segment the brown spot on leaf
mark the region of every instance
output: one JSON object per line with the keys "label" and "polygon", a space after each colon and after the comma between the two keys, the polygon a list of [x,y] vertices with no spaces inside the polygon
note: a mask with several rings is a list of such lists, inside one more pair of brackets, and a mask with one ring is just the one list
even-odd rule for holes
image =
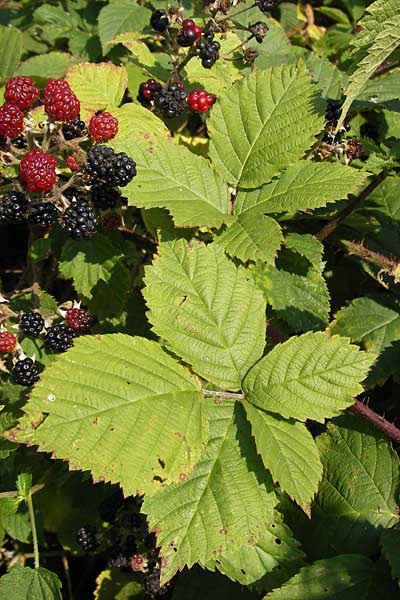
{"label": "brown spot on leaf", "polygon": [[99,483],[103,483],[107,480],[106,479],[104,476],[100,475],[98,478],[93,480],[93,482],[94,484]]}
{"label": "brown spot on leaf", "polygon": [[165,461],[164,461],[160,458],[158,458],[158,462],[162,469],[165,469]]}
{"label": "brown spot on leaf", "polygon": [[224,535],[228,534],[227,533],[227,530],[224,528],[220,530],[220,533]]}
{"label": "brown spot on leaf", "polygon": [[97,425],[98,421],[97,417],[94,417],[92,420],[92,424],[95,425]]}
{"label": "brown spot on leaf", "polygon": [[185,474],[187,473],[183,473],[183,472],[179,474],[179,479],[182,481],[186,480],[187,475]]}

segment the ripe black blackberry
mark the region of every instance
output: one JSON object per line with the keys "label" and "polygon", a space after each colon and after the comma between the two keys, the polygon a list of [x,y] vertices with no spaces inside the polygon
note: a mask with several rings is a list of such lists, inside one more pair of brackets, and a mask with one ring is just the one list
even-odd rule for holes
{"label": "ripe black blackberry", "polygon": [[95,550],[99,545],[97,537],[97,530],[95,527],[87,525],[87,526],[82,527],[78,530],[76,538],[77,542],[85,552],[91,552]]}
{"label": "ripe black blackberry", "polygon": [[44,228],[48,227],[52,225],[56,222],[57,218],[57,209],[55,205],[51,202],[46,202],[42,203],[32,204],[28,216],[28,223],[31,225],[36,225]]}
{"label": "ripe black blackberry", "polygon": [[74,330],[69,326],[63,323],[58,323],[53,325],[47,330],[45,338],[45,343],[46,349],[52,352],[64,352],[68,349],[73,346],[73,340],[75,336]]}
{"label": "ripe black blackberry", "polygon": [[74,121],[70,121],[65,123],[62,127],[62,132],[65,140],[70,140],[81,137],[85,129],[85,123],[79,119],[79,115]]}
{"label": "ripe black blackberry", "polygon": [[73,200],[70,206],[65,211],[63,216],[61,225],[64,232],[70,237],[76,240],[82,240],[91,238],[96,232],[98,220],[93,208],[83,199]]}
{"label": "ripe black blackberry", "polygon": [[341,112],[342,104],[341,102],[337,100],[332,100],[334,101],[328,101],[327,104],[325,116],[327,121],[332,124],[336,126],[340,117]]}
{"label": "ripe black blackberry", "polygon": [[40,313],[33,311],[32,311],[22,314],[19,324],[19,328],[22,333],[28,337],[34,338],[38,338],[45,325],[44,319]]}
{"label": "ripe black blackberry", "polygon": [[219,58],[219,54],[220,46],[219,42],[215,41],[205,41],[201,38],[197,43],[197,47],[199,51],[199,55],[203,67],[208,69],[212,68],[212,67]]}
{"label": "ripe black blackberry", "polygon": [[156,31],[160,32],[164,32],[169,26],[169,19],[165,11],[161,9],[153,11],[150,20],[150,24],[152,28]]}
{"label": "ripe black blackberry", "polygon": [[160,570],[156,567],[152,572],[147,575],[144,580],[143,585],[145,592],[155,598],[161,597],[168,593],[172,587],[172,582],[170,581],[160,587]]}
{"label": "ripe black blackberry", "polygon": [[154,101],[157,108],[163,111],[164,116],[167,118],[173,118],[183,113],[186,107],[186,99],[188,94],[182,83],[173,83],[162,89],[154,94]]}
{"label": "ripe black blackberry", "polygon": [[91,196],[94,206],[99,209],[104,210],[108,209],[113,208],[117,205],[120,199],[121,195],[116,189],[105,183],[99,182],[93,184],[91,190]]}
{"label": "ripe black blackberry", "polygon": [[256,0],[255,4],[262,12],[266,13],[270,12],[272,8],[278,6],[280,0]]}
{"label": "ripe black blackberry", "polygon": [[63,196],[72,202],[73,201],[82,199],[83,197],[77,188],[73,187],[69,187],[62,192]]}
{"label": "ripe black blackberry", "polygon": [[11,372],[14,383],[24,386],[29,387],[39,380],[38,370],[37,366],[31,358],[27,358],[17,361]]}
{"label": "ripe black blackberry", "polygon": [[118,186],[123,187],[127,185],[136,174],[136,164],[134,160],[122,152],[116,154],[112,148],[98,144],[88,150],[87,157],[87,170],[89,174],[112,186]]}
{"label": "ripe black blackberry", "polygon": [[28,205],[28,199],[22,192],[14,191],[9,191],[4,194],[0,201],[0,226],[11,224],[19,224],[26,221],[26,213]]}
{"label": "ripe black blackberry", "polygon": [[13,146],[14,146],[19,149],[25,149],[27,146],[27,141],[24,135],[22,134],[21,134],[11,142]]}

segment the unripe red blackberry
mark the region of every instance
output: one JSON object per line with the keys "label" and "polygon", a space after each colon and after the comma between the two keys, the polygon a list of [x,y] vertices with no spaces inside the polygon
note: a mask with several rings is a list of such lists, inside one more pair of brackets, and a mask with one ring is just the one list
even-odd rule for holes
{"label": "unripe red blackberry", "polygon": [[55,169],[57,165],[56,159],[51,155],[39,149],[33,149],[26,154],[19,165],[19,178],[30,191],[35,192],[48,191],[52,189],[55,183],[56,177]]}
{"label": "unripe red blackberry", "polygon": [[2,331],[1,333],[0,331],[0,352],[3,353],[7,353],[11,352],[15,349],[17,342],[17,336],[11,333],[6,331]]}
{"label": "unripe red blackberry", "polygon": [[70,88],[68,83],[64,80],[50,80],[44,90],[44,99],[45,111],[56,120],[63,121],[72,121],[80,114],[80,102]]}
{"label": "unripe red blackberry", "polygon": [[118,131],[118,120],[108,112],[102,112],[95,115],[91,118],[89,125],[89,131],[93,138],[98,142],[105,142],[113,138],[117,135]]}
{"label": "unripe red blackberry", "polygon": [[18,107],[13,104],[7,102],[0,107],[0,135],[9,138],[14,139],[18,137],[22,132],[24,128],[24,115],[22,111]]}
{"label": "unripe red blackberry", "polygon": [[195,41],[201,37],[202,33],[202,29],[198,26],[195,23],[192,19],[185,19],[182,24],[182,27],[179,31],[177,35],[176,40],[179,45],[183,47],[187,47],[193,45]]}
{"label": "unripe red blackberry", "polygon": [[79,171],[81,167],[80,166],[76,159],[75,155],[69,155],[66,160],[67,165],[71,170],[76,172]]}
{"label": "unripe red blackberry", "polygon": [[69,326],[75,331],[80,333],[84,333],[88,332],[95,322],[95,317],[89,313],[85,309],[76,307],[71,309],[67,310],[66,315],[66,321]]}
{"label": "unripe red blackberry", "polygon": [[31,107],[39,97],[39,91],[34,84],[30,77],[22,76],[17,76],[12,78],[7,82],[4,94],[5,100],[21,109],[26,109]]}
{"label": "unripe red blackberry", "polygon": [[142,105],[146,106],[150,106],[151,102],[154,98],[154,94],[162,89],[161,84],[157,82],[153,79],[146,80],[148,81],[140,83],[137,99]]}
{"label": "unripe red blackberry", "polygon": [[210,107],[214,104],[215,100],[215,95],[210,94],[203,90],[193,90],[189,95],[187,100],[189,107],[195,112],[199,112],[204,113],[208,111]]}

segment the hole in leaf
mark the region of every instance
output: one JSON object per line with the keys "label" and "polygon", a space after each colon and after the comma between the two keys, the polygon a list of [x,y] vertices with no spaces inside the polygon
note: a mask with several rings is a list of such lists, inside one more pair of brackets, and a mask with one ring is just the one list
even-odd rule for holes
{"label": "hole in leaf", "polygon": [[276,544],[279,545],[282,543],[281,540],[282,539],[276,538],[275,541]]}
{"label": "hole in leaf", "polygon": [[165,467],[165,463],[162,459],[158,458],[158,462],[163,470]]}

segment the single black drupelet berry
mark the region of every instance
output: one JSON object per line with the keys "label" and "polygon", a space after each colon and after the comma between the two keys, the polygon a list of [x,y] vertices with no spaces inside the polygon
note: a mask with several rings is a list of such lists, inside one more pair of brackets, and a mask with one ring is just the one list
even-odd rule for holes
{"label": "single black drupelet berry", "polygon": [[28,337],[35,338],[39,337],[40,334],[44,327],[45,323],[43,318],[41,314],[34,311],[30,311],[22,315],[19,324],[19,328],[22,333]]}
{"label": "single black drupelet berry", "polygon": [[150,24],[155,31],[162,32],[166,31],[169,26],[169,19],[165,11],[161,9],[153,11],[150,20]]}
{"label": "single black drupelet berry", "polygon": [[272,8],[278,6],[280,0],[256,0],[255,4],[262,12],[266,13],[270,12]]}
{"label": "single black drupelet berry", "polygon": [[98,144],[88,150],[87,157],[87,170],[89,174],[107,183],[112,186],[118,186],[122,187],[127,185],[136,174],[136,164],[134,160],[122,152],[116,154],[112,148]]}
{"label": "single black drupelet berry", "polygon": [[154,101],[157,108],[163,111],[164,116],[167,118],[173,118],[183,113],[186,107],[186,99],[188,94],[182,83],[173,83],[162,89],[154,94]]}
{"label": "single black drupelet berry", "polygon": [[62,126],[62,132],[65,140],[70,140],[81,137],[81,136],[85,129],[85,124],[78,116],[74,121],[70,121],[66,123]]}
{"label": "single black drupelet berry", "polygon": [[29,387],[39,380],[38,370],[37,366],[31,358],[25,358],[17,362],[12,370],[12,378],[15,384],[24,386]]}
{"label": "single black drupelet berry", "polygon": [[31,205],[30,210],[28,216],[28,223],[31,225],[36,225],[44,228],[48,227],[52,225],[56,222],[57,218],[57,209],[55,205],[51,202],[46,202]]}
{"label": "single black drupelet berry", "polygon": [[65,352],[69,348],[73,346],[73,340],[75,336],[75,332],[70,326],[63,323],[59,323],[53,325],[47,330],[45,338],[45,345],[47,350],[54,352]]}
{"label": "single black drupelet berry", "polygon": [[77,542],[85,552],[90,552],[95,550],[99,545],[97,537],[97,528],[90,526],[84,526],[78,530],[76,538]]}
{"label": "single black drupelet berry", "polygon": [[14,191],[9,191],[4,194],[0,201],[0,226],[11,224],[19,224],[26,221],[26,213],[28,205],[28,199],[22,192]]}
{"label": "single black drupelet berry", "polygon": [[16,138],[11,141],[12,145],[19,149],[23,149],[27,147],[27,141],[24,135],[22,134]]}
{"label": "single black drupelet berry", "polygon": [[121,196],[119,192],[114,188],[107,184],[99,182],[92,185],[91,192],[91,196],[94,206],[102,210],[113,208],[117,205],[120,200]]}
{"label": "single black drupelet berry", "polygon": [[212,67],[219,58],[220,45],[217,41],[213,41],[207,42],[202,39],[197,42],[197,47],[199,50],[199,55],[203,67],[208,69],[212,68]]}
{"label": "single black drupelet berry", "polygon": [[267,23],[261,22],[257,22],[254,24],[249,26],[249,31],[253,34],[255,38],[258,43],[262,43],[269,30]]}
{"label": "single black drupelet berry", "polygon": [[156,568],[150,573],[145,577],[143,584],[144,589],[146,593],[156,598],[164,596],[171,589],[173,585],[171,581],[168,582],[162,586],[160,586],[160,570]]}
{"label": "single black drupelet berry", "polygon": [[332,100],[327,102],[327,104],[325,116],[327,121],[331,124],[336,126],[340,117],[341,112],[342,104],[340,101],[336,100]]}
{"label": "single black drupelet berry", "polygon": [[79,199],[81,200],[72,201],[71,205],[66,209],[63,216],[61,225],[64,232],[70,237],[76,240],[82,240],[91,238],[96,232],[98,220],[94,210],[85,200]]}

